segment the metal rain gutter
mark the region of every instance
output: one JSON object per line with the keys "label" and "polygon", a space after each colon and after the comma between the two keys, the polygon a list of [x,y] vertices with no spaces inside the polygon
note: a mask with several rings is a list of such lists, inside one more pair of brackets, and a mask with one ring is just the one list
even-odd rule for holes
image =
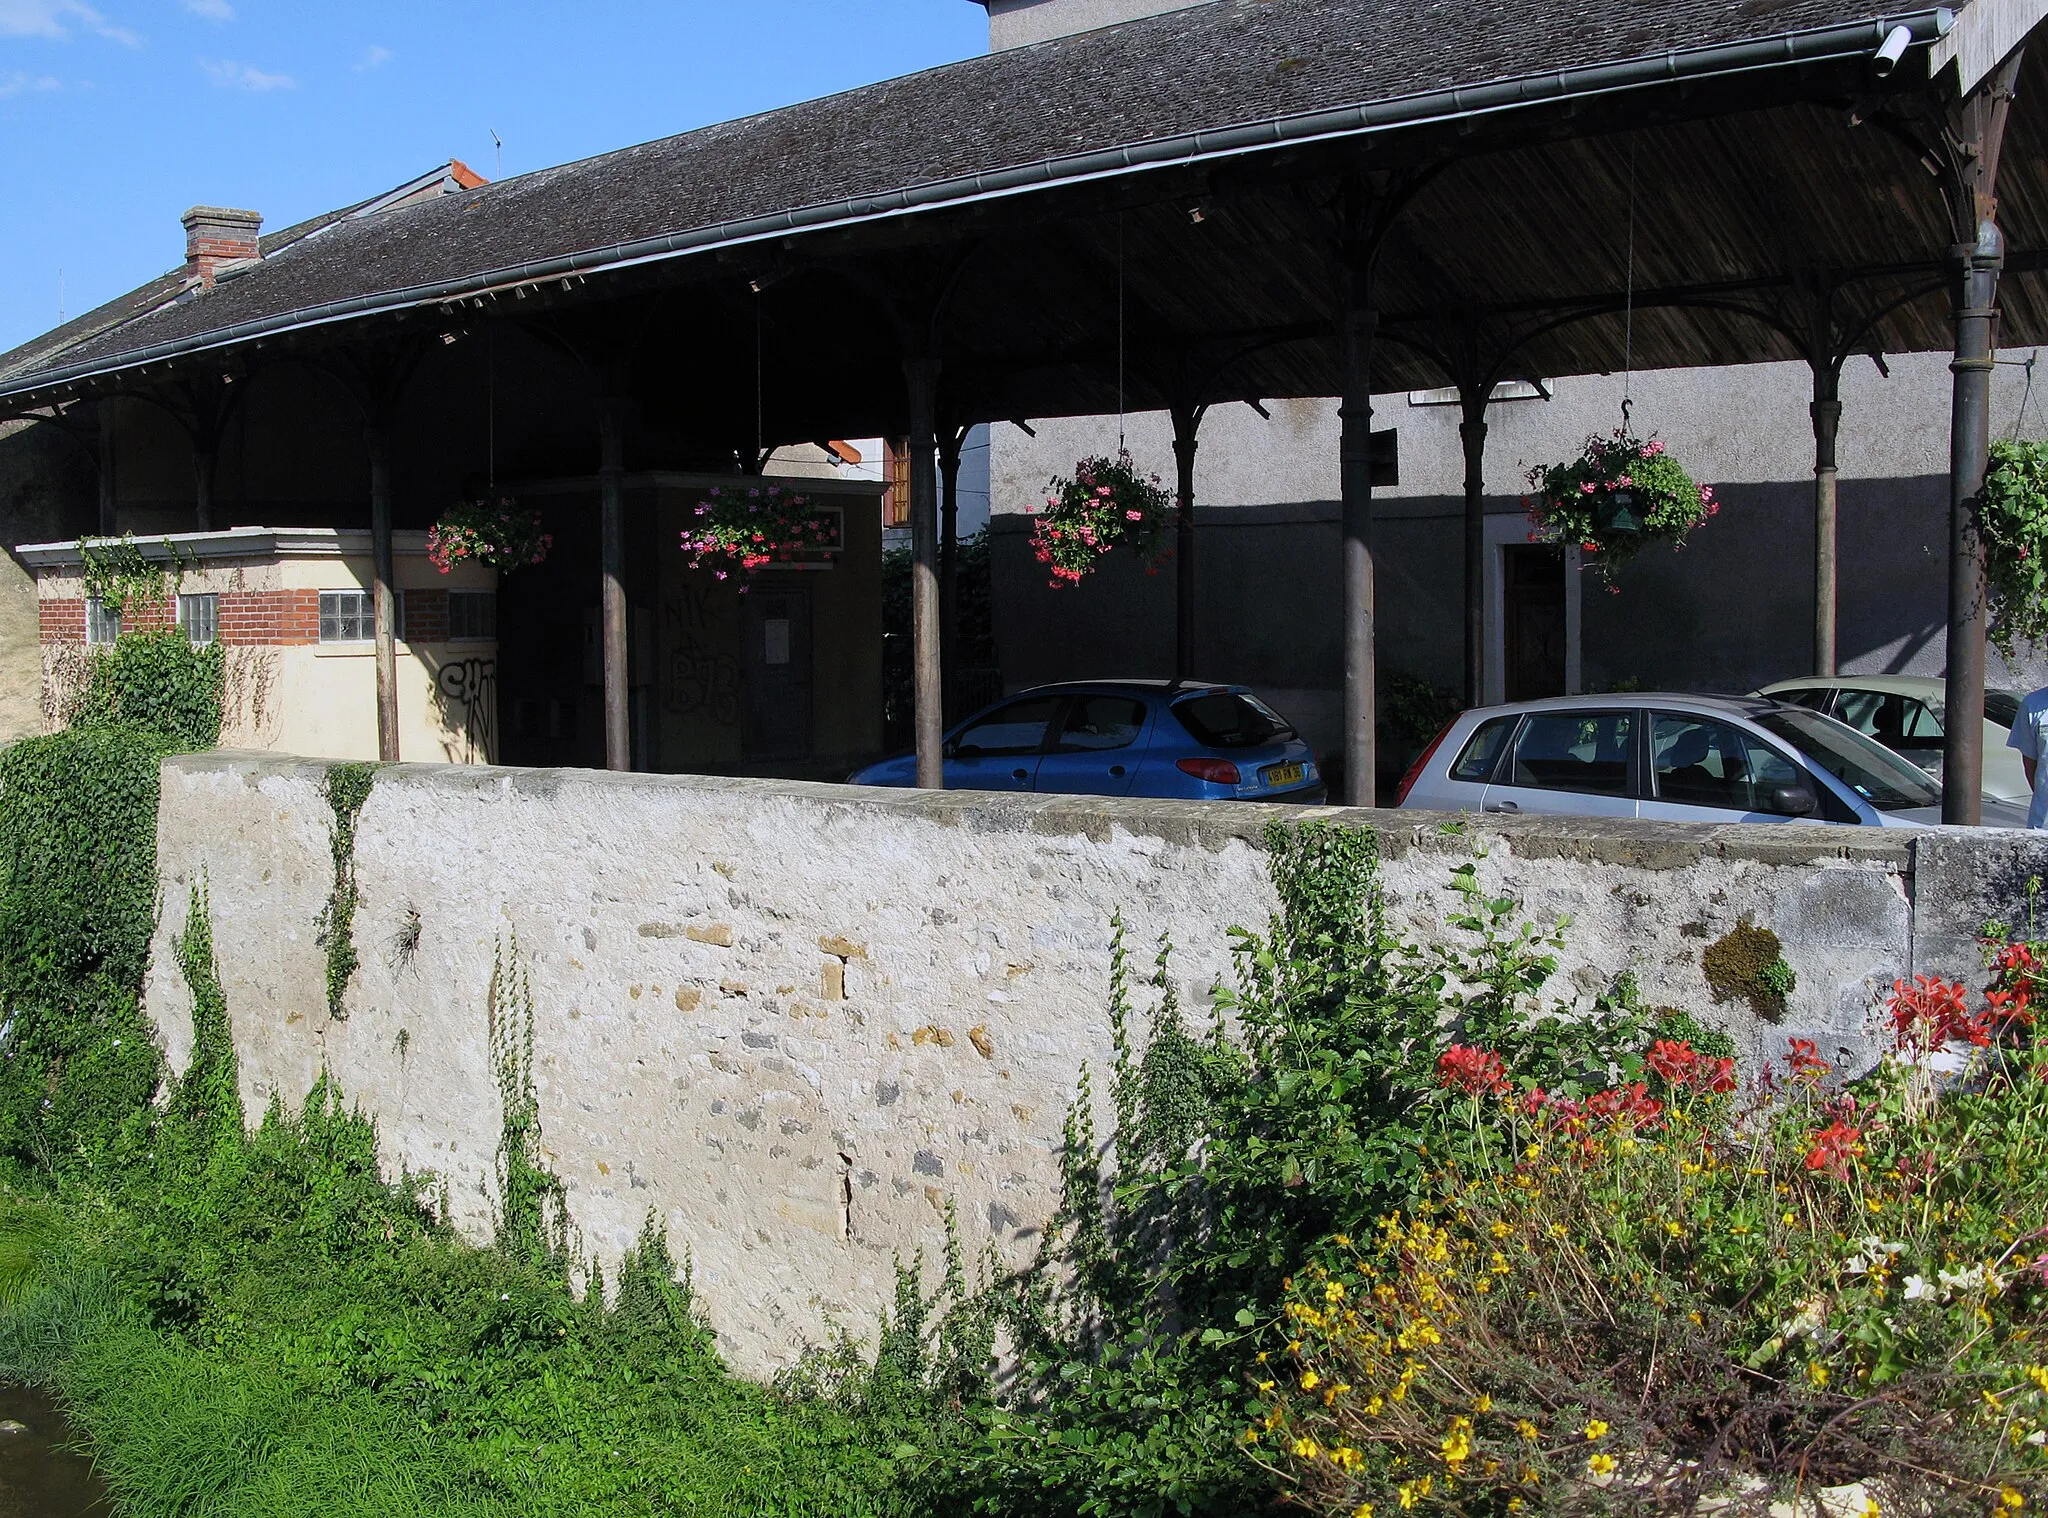
{"label": "metal rain gutter", "polygon": [[1934,8],[1783,35],[1418,94],[1158,139],[644,238],[413,287],[326,302],[39,373],[31,381],[0,388],[1,401],[135,367],[376,314],[459,301],[501,289],[612,271],[810,231],[1014,196],[1049,186],[1082,183],[1140,171],[1233,157],[1279,147],[1369,135],[1398,128],[1448,123],[1561,101],[1872,54],[1896,27],[1908,27],[1916,47],[1946,36],[1954,21],[1953,10]]}

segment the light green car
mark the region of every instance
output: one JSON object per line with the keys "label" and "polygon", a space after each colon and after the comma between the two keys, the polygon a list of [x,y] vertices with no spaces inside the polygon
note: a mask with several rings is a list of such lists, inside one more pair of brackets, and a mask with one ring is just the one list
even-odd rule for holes
{"label": "light green car", "polygon": [[[1794,678],[1764,686],[1757,694],[1809,707],[1851,725],[1938,778],[1942,774],[1945,683],[1939,678],[1883,675]],[[2019,754],[2005,745],[2022,697],[2016,692],[1988,688],[1985,695],[1983,794],[1986,798],[2026,806],[2031,796]]]}

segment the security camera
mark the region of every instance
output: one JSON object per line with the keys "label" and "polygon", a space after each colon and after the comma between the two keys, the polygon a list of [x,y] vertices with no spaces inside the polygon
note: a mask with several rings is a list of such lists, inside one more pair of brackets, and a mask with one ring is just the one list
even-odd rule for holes
{"label": "security camera", "polygon": [[1903,57],[1912,40],[1911,29],[1903,24],[1891,29],[1874,55],[1872,62],[1874,72],[1881,78],[1891,74]]}

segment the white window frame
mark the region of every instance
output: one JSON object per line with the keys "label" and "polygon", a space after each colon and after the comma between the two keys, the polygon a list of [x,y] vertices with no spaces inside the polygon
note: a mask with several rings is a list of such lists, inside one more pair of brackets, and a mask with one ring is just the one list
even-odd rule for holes
{"label": "white window frame", "polygon": [[[496,592],[492,590],[464,589],[447,590],[447,634],[449,643],[494,643],[497,639],[497,621]],[[478,633],[458,632],[455,608],[458,599],[478,598],[487,605],[486,619],[489,631]]]}
{"label": "white window frame", "polygon": [[[375,609],[373,592],[360,587],[319,591],[319,644],[331,647],[360,647],[375,642]],[[329,636],[328,629],[331,619],[339,625],[345,614],[352,619],[358,617],[366,630],[360,637]],[[346,597],[360,598],[362,612],[344,614],[338,610],[330,612],[330,598]]]}
{"label": "white window frame", "polygon": [[[177,598],[177,622],[195,648],[208,646],[218,640],[218,614],[219,598],[217,593],[180,593]],[[199,636],[193,625],[191,614],[203,604],[205,610],[203,638]]]}
{"label": "white window frame", "polygon": [[92,646],[110,646],[119,639],[123,617],[119,611],[109,611],[100,597],[88,597],[85,602],[85,642]]}

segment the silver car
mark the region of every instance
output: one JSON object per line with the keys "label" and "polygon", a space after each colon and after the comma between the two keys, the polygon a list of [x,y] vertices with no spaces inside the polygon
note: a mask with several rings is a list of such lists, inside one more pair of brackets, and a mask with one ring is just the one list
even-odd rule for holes
{"label": "silver car", "polygon": [[[1879,675],[1800,678],[1773,683],[1755,693],[1760,696],[1805,706],[1836,718],[1886,746],[1940,780],[1943,760],[1945,681],[1929,677]],[[2020,756],[2007,742],[2023,696],[2017,692],[1987,687],[1984,706],[1982,788],[1985,799],[2014,803],[2025,809],[2032,797]]]}
{"label": "silver car", "polygon": [[[1471,710],[1454,719],[1404,777],[1398,804],[1407,808],[1530,815],[1549,814],[1712,822],[1802,822],[1893,827],[1939,824],[1941,790],[1925,772],[1854,729],[1805,707],[1764,699],[1628,693],[1560,698]],[[1991,826],[2025,826],[2024,808],[1986,800],[1983,821]]]}

